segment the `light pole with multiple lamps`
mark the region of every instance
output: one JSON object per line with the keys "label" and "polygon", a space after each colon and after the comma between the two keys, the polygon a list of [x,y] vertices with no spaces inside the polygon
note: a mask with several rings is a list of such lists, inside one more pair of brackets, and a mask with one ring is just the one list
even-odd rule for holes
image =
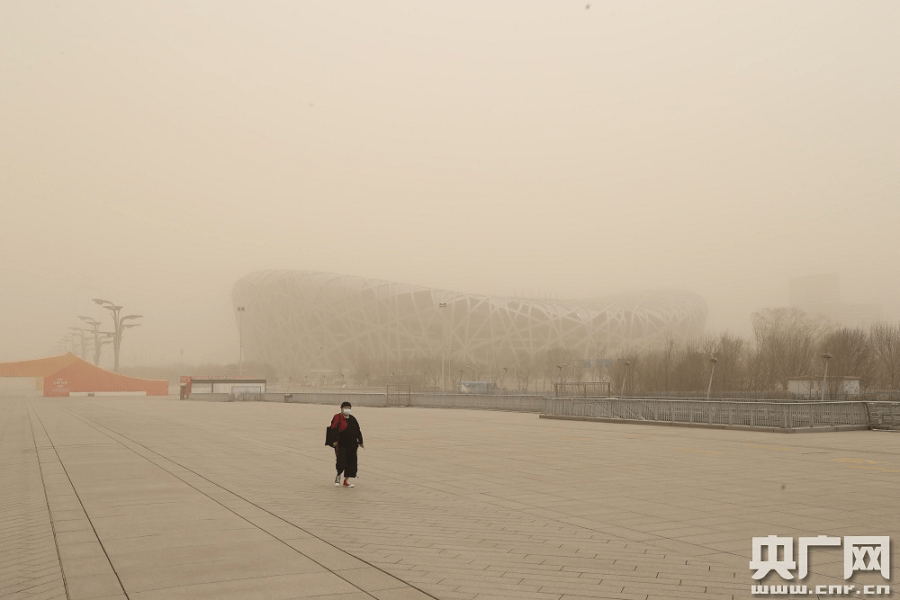
{"label": "light pole with multiple lamps", "polygon": [[708,401],[710,399],[711,391],[716,364],[719,361],[714,357],[710,357],[709,360],[711,364],[711,371],[708,389],[707,395],[706,397]]}
{"label": "light pole with multiple lamps", "polygon": [[820,355],[825,360],[824,373],[821,398],[823,401],[826,399],[827,383],[827,373],[829,360],[833,356],[827,352]]}
{"label": "light pole with multiple lamps", "polygon": [[[73,332],[72,334],[77,340],[80,335],[80,340],[81,358],[86,361],[86,343],[85,334],[88,330],[78,327],[73,326],[69,328]],[[74,344],[73,349],[74,351]]]}
{"label": "light pole with multiple lamps", "polygon": [[91,317],[83,316],[77,317],[91,327],[91,332],[93,333],[94,343],[94,350],[93,363],[96,367],[99,363],[102,344],[100,338],[101,333],[99,329],[101,322]]}
{"label": "light pole with multiple lamps", "polygon": [[119,314],[123,306],[114,304],[110,301],[96,298],[92,300],[97,304],[111,312],[114,326],[113,336],[114,356],[114,372],[119,373],[119,360],[122,336],[125,329],[140,326],[140,323],[124,323],[126,321],[143,317],[140,315],[128,315],[120,317]]}
{"label": "light pole with multiple lamps", "polygon": [[76,337],[73,331],[68,333],[64,335],[61,341],[63,346],[64,350],[74,354],[76,353]]}

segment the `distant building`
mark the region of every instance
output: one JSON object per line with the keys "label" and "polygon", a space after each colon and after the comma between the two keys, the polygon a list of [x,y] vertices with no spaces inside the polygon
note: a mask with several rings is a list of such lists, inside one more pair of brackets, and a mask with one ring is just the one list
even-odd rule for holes
{"label": "distant building", "polygon": [[[794,394],[802,396],[820,396],[825,377],[788,377],[788,392]],[[860,393],[860,378],[853,376],[847,376],[829,377],[827,382],[828,390],[827,394],[839,394],[843,395]]]}
{"label": "distant building", "polygon": [[181,376],[180,381],[184,396],[189,398],[191,394],[228,394],[232,396],[242,393],[249,393],[264,394],[266,390],[267,380],[255,377],[211,376]]}
{"label": "distant building", "polygon": [[452,362],[454,376],[460,365],[506,365],[512,375],[518,362],[554,349],[567,349],[576,357],[593,359],[626,347],[643,347],[663,342],[667,337],[686,338],[703,333],[707,311],[706,302],[694,293],[674,291],[653,291],[590,299],[563,301],[485,296],[318,271],[264,271],[249,274],[236,282],[232,296],[235,307],[243,306],[243,338],[246,355],[276,368],[281,374],[348,371],[368,379],[396,369],[399,376],[410,360],[425,359]]}
{"label": "distant building", "polygon": [[495,392],[495,387],[493,383],[488,381],[461,381],[457,387],[458,392],[472,394],[486,394]]}
{"label": "distant building", "polygon": [[883,318],[883,306],[875,304],[854,304],[842,302],[840,278],[837,274],[820,274],[793,278],[789,282],[789,292],[790,306],[799,309],[812,316],[822,315],[837,324],[849,327],[856,327],[867,328],[873,323]]}

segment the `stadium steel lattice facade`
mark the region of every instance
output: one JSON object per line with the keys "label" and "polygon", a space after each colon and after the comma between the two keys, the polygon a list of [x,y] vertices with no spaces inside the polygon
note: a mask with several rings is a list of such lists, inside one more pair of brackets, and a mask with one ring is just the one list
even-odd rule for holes
{"label": "stadium steel lattice facade", "polygon": [[489,365],[500,360],[507,364],[563,348],[574,358],[610,357],[623,348],[644,347],[663,341],[668,334],[678,339],[701,334],[706,320],[706,303],[693,293],[659,291],[577,301],[554,301],[477,295],[324,272],[283,270],[254,272],[238,280],[233,290],[234,307],[244,306],[242,336],[247,359],[274,366],[281,375],[339,371],[351,374],[361,369],[390,369],[416,359],[441,359],[451,355],[455,364]]}

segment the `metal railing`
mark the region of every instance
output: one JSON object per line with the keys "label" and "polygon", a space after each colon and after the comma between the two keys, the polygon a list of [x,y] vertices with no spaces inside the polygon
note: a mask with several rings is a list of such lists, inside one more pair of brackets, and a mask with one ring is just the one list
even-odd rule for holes
{"label": "metal railing", "polygon": [[[726,400],[750,402],[786,402],[790,403],[809,402],[822,402],[823,400],[820,393],[798,394],[782,391],[757,392],[737,391],[714,391],[711,400]],[[832,392],[827,393],[824,401],[900,401],[900,391],[869,391],[856,393]],[[707,400],[706,395],[697,392],[639,392],[633,395],[628,393],[625,397],[662,399]],[[568,394],[567,397],[575,397],[580,394]]]}
{"label": "metal railing", "polygon": [[560,397],[604,398],[611,396],[611,383],[608,381],[584,381],[582,382],[560,382],[554,383],[554,397]]}
{"label": "metal railing", "polygon": [[865,402],[868,411],[869,425],[871,429],[885,429],[900,430],[900,403],[896,402],[891,402],[878,401],[874,402]]}
{"label": "metal railing", "polygon": [[900,417],[900,407],[895,403],[839,402],[812,403],[808,402],[791,403],[787,402],[741,402],[720,400],[630,399],[609,398],[605,399],[549,398],[545,400],[544,415],[549,416],[578,417],[717,426],[724,426],[769,429],[800,429],[844,427],[865,429],[869,427],[873,404],[886,405],[878,407],[878,414],[883,422],[894,424]]}
{"label": "metal railing", "polygon": [[385,398],[386,406],[410,406],[410,396],[411,394],[409,385],[388,385],[385,389]]}

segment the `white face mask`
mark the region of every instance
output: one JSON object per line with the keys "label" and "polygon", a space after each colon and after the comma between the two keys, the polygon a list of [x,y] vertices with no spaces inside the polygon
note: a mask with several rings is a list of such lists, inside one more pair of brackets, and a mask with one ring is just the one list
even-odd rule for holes
{"label": "white face mask", "polygon": [[352,409],[346,408],[342,409],[342,411],[345,416],[350,414],[351,410]]}

